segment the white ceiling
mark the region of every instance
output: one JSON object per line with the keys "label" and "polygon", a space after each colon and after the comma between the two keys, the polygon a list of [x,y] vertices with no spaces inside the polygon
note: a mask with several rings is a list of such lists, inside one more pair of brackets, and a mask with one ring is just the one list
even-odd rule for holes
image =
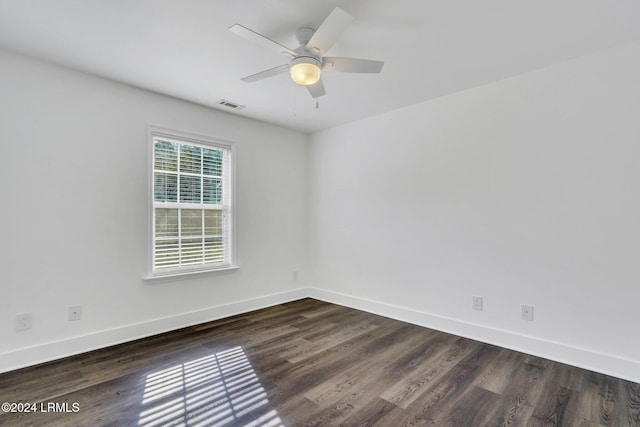
{"label": "white ceiling", "polygon": [[[604,49],[640,39],[640,2],[636,0],[340,0],[0,0],[0,47],[50,61],[126,83],[227,111],[216,104],[221,98],[245,105],[245,109],[236,113],[309,133],[508,77]],[[292,48],[297,47],[293,32],[302,25],[317,27],[337,5],[349,12],[356,19],[327,54],[384,60],[385,65],[380,75],[332,73],[323,74],[327,95],[319,99],[319,109],[304,87],[297,86],[284,74],[254,83],[241,82],[240,78],[288,62],[286,58],[240,38],[226,29],[235,23],[239,23]]]}

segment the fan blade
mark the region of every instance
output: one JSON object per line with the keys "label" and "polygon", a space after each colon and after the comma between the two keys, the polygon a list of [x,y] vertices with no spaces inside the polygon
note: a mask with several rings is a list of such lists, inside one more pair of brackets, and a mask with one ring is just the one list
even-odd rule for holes
{"label": "fan blade", "polygon": [[353,20],[353,17],[337,6],[319,27],[305,47],[306,50],[316,55],[321,56],[330,49],[337,40],[341,34]]}
{"label": "fan blade", "polygon": [[286,72],[289,68],[289,64],[285,64],[251,75],[243,78],[240,80],[247,82],[252,82],[267,78],[272,76]]}
{"label": "fan blade", "polygon": [[306,86],[310,94],[313,98],[317,98],[326,94],[324,86],[322,80],[319,80],[318,82],[312,85]]}
{"label": "fan blade", "polygon": [[228,29],[235,34],[248,40],[261,45],[266,48],[276,52],[280,54],[286,54],[295,57],[296,53],[292,50],[262,35],[239,24],[235,24]]}
{"label": "fan blade", "polygon": [[357,73],[380,73],[385,61],[352,58],[332,57],[323,57],[323,66],[322,71],[329,71]]}

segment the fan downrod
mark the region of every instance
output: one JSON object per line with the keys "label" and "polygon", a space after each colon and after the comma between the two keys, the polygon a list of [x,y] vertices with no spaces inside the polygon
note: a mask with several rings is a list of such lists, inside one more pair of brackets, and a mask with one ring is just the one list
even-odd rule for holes
{"label": "fan downrod", "polygon": [[306,46],[311,38],[315,34],[316,30],[312,28],[308,27],[302,27],[297,29],[295,34],[296,38],[298,41],[300,46]]}

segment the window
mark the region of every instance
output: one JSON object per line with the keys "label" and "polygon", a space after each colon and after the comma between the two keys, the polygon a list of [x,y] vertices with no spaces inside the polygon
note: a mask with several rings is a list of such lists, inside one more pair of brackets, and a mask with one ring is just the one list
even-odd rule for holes
{"label": "window", "polygon": [[190,136],[177,132],[151,128],[150,135],[152,150],[152,230],[151,277],[201,271],[208,271],[233,267],[232,214],[233,203],[232,178],[232,143],[207,138]]}

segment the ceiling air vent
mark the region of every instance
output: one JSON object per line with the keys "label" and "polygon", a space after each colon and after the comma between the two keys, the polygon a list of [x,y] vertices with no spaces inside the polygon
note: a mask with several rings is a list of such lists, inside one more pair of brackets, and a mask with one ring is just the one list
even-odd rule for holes
{"label": "ceiling air vent", "polygon": [[246,107],[245,106],[226,100],[223,99],[218,102],[219,106],[220,105],[236,110],[244,109]]}

